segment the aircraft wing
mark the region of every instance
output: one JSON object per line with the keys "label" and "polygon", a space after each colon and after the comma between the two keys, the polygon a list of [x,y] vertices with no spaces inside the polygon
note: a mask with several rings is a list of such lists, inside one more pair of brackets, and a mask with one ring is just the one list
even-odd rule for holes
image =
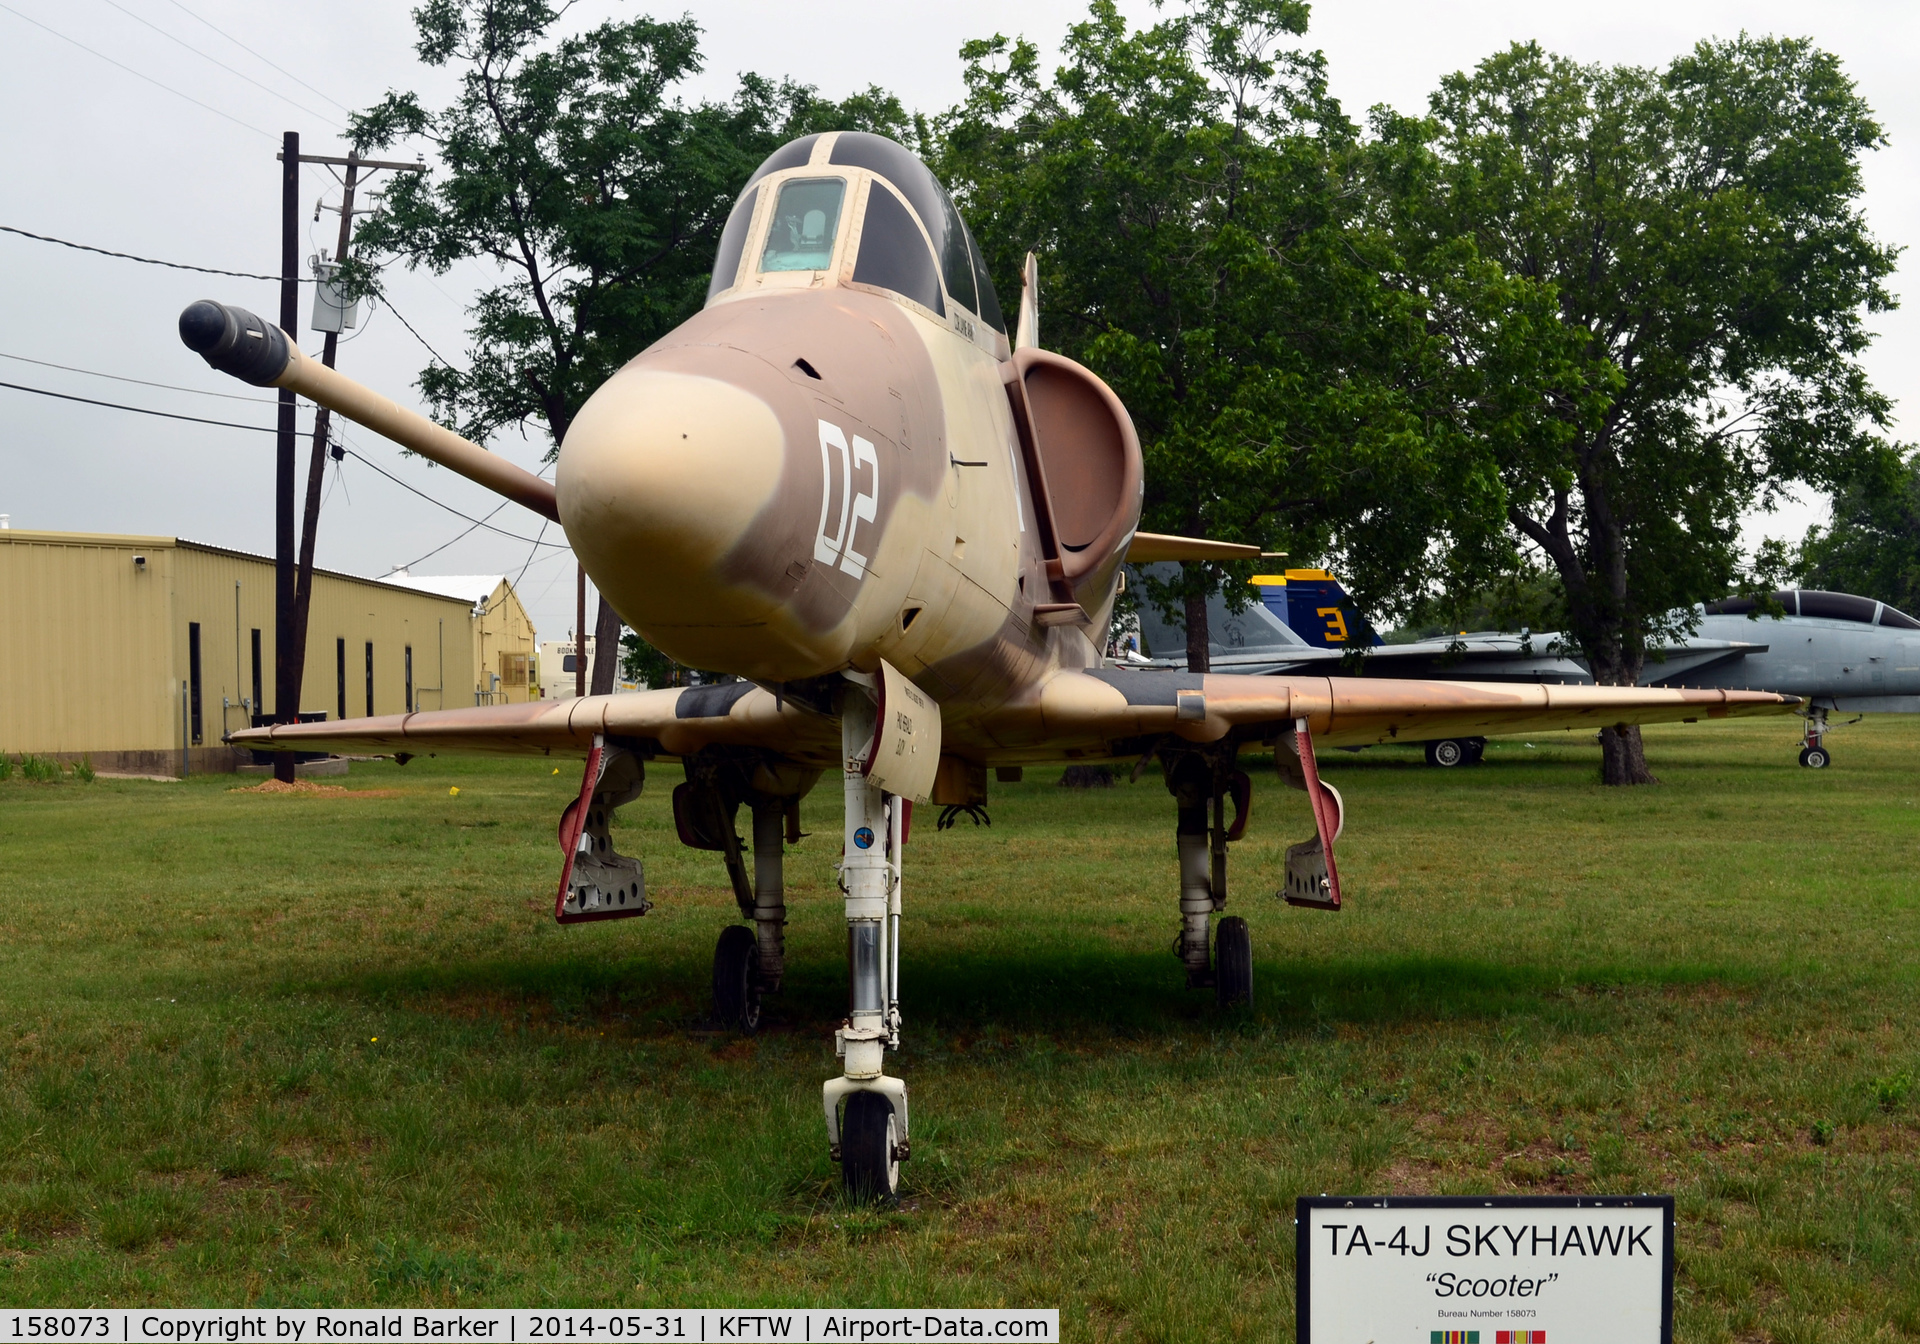
{"label": "aircraft wing", "polygon": [[838,723],[744,681],[726,684],[504,705],[470,707],[326,722],[273,725],[232,733],[231,744],[255,749],[427,755],[439,751],[479,754],[585,757],[597,735],[612,741],[645,741],[656,754],[685,755],[714,744],[749,744],[774,750],[797,760],[837,764],[841,743]]}
{"label": "aircraft wing", "polygon": [[1039,699],[1040,724],[1050,746],[1089,748],[1093,743],[1167,733],[1202,743],[1306,718],[1315,742],[1330,747],[1487,735],[1720,718],[1782,711],[1799,702],[1795,697],[1763,692],[1663,688],[1426,681],[1311,676],[1250,676],[1113,668],[1062,672],[1045,684]]}
{"label": "aircraft wing", "polygon": [[[1037,702],[1004,710],[982,725],[993,742],[983,762],[1079,758],[1106,754],[1114,741],[1168,733],[1200,743],[1234,734],[1260,736],[1304,716],[1316,741],[1329,748],[1444,737],[1575,729],[1779,712],[1799,702],[1789,695],[1716,689],[1538,685],[1311,676],[1258,676],[1108,668],[1060,672],[1044,684]],[[713,744],[751,745],[824,768],[837,764],[840,745],[838,722],[744,681],[722,685],[256,728],[232,734],[233,745],[261,749],[427,755],[440,751],[474,754],[584,756],[597,736],[651,746],[651,754],[686,755]]]}

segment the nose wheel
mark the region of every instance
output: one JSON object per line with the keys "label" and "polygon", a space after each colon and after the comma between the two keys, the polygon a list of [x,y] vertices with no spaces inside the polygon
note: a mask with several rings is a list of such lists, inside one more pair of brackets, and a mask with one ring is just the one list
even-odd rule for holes
{"label": "nose wheel", "polygon": [[715,1018],[720,1025],[750,1035],[756,1032],[761,1020],[761,993],[758,944],[754,931],[740,925],[730,925],[721,932],[714,955],[713,970],[713,1006]]}
{"label": "nose wheel", "polygon": [[1799,754],[1799,762],[1802,766],[1813,769],[1825,769],[1830,763],[1830,754],[1823,745],[1804,747]]}
{"label": "nose wheel", "polygon": [[840,1141],[843,1188],[855,1203],[889,1202],[898,1197],[901,1147],[895,1110],[889,1099],[879,1092],[861,1091],[852,1093],[847,1100]]}

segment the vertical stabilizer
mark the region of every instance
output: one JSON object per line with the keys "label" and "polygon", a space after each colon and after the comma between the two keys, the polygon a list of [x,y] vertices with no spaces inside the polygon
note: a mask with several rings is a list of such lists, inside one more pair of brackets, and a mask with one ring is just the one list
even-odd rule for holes
{"label": "vertical stabilizer", "polygon": [[1383,642],[1362,610],[1329,571],[1319,569],[1288,569],[1283,576],[1257,576],[1254,581],[1260,587],[1263,604],[1283,618],[1298,637],[1313,647],[1343,649],[1370,647]]}

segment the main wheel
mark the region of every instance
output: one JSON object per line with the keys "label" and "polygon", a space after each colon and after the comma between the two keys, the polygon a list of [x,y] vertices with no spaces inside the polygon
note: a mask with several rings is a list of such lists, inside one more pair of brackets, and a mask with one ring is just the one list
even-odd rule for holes
{"label": "main wheel", "polygon": [[1425,754],[1428,765],[1446,768],[1456,767],[1467,759],[1467,748],[1461,741],[1452,738],[1425,743]]}
{"label": "main wheel", "polygon": [[1809,746],[1802,749],[1799,758],[1800,764],[1810,769],[1824,769],[1830,764],[1831,758],[1829,753],[1824,746]]}
{"label": "main wheel", "polygon": [[741,925],[731,925],[723,930],[716,946],[713,965],[713,1004],[715,1017],[720,1024],[750,1034],[757,1030],[761,1015],[757,941],[753,931]]}
{"label": "main wheel", "polygon": [[848,1096],[841,1128],[841,1158],[844,1193],[858,1203],[889,1201],[897,1196],[900,1172],[897,1119],[889,1098],[877,1092],[859,1091]]}
{"label": "main wheel", "polygon": [[1228,917],[1221,920],[1216,930],[1215,947],[1215,982],[1217,1001],[1220,1007],[1252,1006],[1252,957],[1250,931],[1245,920],[1238,917]]}

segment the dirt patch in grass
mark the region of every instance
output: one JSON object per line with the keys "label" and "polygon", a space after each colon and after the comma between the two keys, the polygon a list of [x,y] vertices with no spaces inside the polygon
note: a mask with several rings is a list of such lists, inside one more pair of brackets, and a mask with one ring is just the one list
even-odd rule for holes
{"label": "dirt patch in grass", "polygon": [[289,782],[270,779],[256,785],[238,787],[227,791],[267,794],[312,796],[333,795],[357,798],[392,798],[405,796],[406,791],[395,789],[374,789],[352,790],[336,785],[321,784],[308,780],[297,780]]}

